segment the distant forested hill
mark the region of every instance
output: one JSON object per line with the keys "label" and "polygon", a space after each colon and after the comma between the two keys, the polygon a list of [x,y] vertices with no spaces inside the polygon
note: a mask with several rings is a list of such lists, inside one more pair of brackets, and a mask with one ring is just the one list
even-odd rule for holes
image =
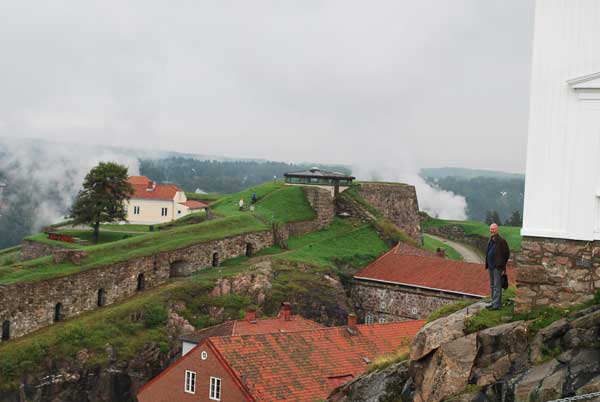
{"label": "distant forested hill", "polygon": [[[274,175],[280,180],[285,172],[303,170],[314,166],[307,164],[289,164],[280,162],[260,161],[229,161],[201,160],[183,157],[172,157],[163,159],[140,159],[140,173],[158,182],[169,182],[177,184],[186,191],[194,191],[198,188],[205,192],[232,193],[240,191],[248,187],[273,180]],[[325,170],[334,170],[349,174],[350,172],[347,168],[339,166],[332,166],[318,165]]]}
{"label": "distant forested hill", "polygon": [[523,213],[524,191],[524,175],[500,172],[454,168],[444,168],[442,169],[423,169],[420,174],[427,182],[433,186],[464,196],[467,202],[467,215],[469,220],[474,220],[485,222],[487,211],[496,211],[500,217],[500,222],[504,223],[517,210],[521,217]]}

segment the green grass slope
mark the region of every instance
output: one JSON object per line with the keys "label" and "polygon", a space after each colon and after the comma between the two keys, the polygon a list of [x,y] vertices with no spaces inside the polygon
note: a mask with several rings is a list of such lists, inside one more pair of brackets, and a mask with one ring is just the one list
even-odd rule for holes
{"label": "green grass slope", "polygon": [[[467,236],[478,236],[488,238],[489,236],[489,226],[485,223],[474,221],[459,221],[438,219],[429,217],[429,218],[421,223],[422,229],[452,225],[457,225],[463,228]],[[520,227],[500,226],[500,235],[506,239],[512,251],[517,251],[521,249],[521,242]]]}

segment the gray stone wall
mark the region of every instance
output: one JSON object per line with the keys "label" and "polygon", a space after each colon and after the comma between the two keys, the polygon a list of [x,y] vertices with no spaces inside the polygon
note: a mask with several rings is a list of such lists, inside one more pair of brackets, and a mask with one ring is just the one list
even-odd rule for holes
{"label": "gray stone wall", "polygon": [[58,245],[54,246],[54,245],[47,244],[29,240],[23,240],[21,248],[20,261],[25,261],[38,258],[49,255],[55,250],[61,249],[62,247]]}
{"label": "gray stone wall", "polygon": [[364,323],[368,313],[374,317],[375,324],[381,318],[385,318],[386,322],[392,322],[416,319],[426,319],[433,311],[446,304],[452,303],[458,300],[476,300],[476,299],[449,293],[413,288],[405,286],[390,284],[358,279],[354,279],[352,287],[352,298],[359,320]]}
{"label": "gray stone wall", "polygon": [[418,202],[415,187],[410,185],[395,183],[361,183],[359,191],[360,196],[375,208],[385,217],[389,219],[416,241],[420,244],[422,243],[422,235],[420,222]]}
{"label": "gray stone wall", "polygon": [[565,307],[581,303],[592,299],[596,291],[600,290],[600,242],[596,241],[592,242],[535,237],[524,237],[522,243],[522,250],[517,256],[517,281],[516,310],[522,312],[540,307],[551,306]]}
{"label": "gray stone wall", "polygon": [[218,253],[218,262],[246,254],[249,243],[253,252],[273,245],[273,236],[271,230],[235,236],[189,246],[181,249],[159,253],[153,256],[141,257],[118,263],[102,266],[66,276],[43,281],[18,283],[10,285],[0,285],[0,324],[6,320],[10,321],[10,338],[19,337],[53,323],[56,305],[61,303],[61,318],[67,318],[98,308],[98,289],[103,289],[104,305],[112,304],[138,292],[138,276],[143,273],[143,288],[148,289],[166,282],[170,277],[188,275],[198,269],[208,268],[212,266],[214,253]]}

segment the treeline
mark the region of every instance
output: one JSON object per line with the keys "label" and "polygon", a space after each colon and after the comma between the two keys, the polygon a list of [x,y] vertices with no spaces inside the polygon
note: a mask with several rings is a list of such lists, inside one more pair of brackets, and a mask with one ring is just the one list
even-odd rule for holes
{"label": "treeline", "polygon": [[[306,164],[291,164],[279,162],[264,161],[230,161],[200,160],[182,157],[172,157],[164,159],[140,159],[140,173],[158,182],[168,182],[176,184],[186,191],[192,192],[200,188],[203,192],[233,193],[258,184],[275,179],[283,179],[283,173],[307,169],[313,166]],[[350,174],[349,169],[339,166],[332,166],[318,165],[325,170],[333,170]]]}
{"label": "treeline", "polygon": [[524,178],[506,178],[478,177],[472,178],[450,177],[437,178],[425,177],[428,183],[443,190],[451,191],[466,198],[467,206],[467,213],[468,219],[487,223],[491,221],[503,224],[510,222],[512,226],[521,226],[521,218],[523,213],[524,193]]}

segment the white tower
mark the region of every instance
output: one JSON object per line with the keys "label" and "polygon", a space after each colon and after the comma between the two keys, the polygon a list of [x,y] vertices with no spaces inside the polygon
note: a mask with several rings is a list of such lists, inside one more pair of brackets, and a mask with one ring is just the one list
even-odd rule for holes
{"label": "white tower", "polygon": [[589,299],[600,286],[600,276],[594,270],[596,264],[600,264],[600,255],[594,256],[594,243],[588,242],[600,239],[600,0],[536,0],[531,86],[524,215],[522,234],[524,238],[522,254],[518,260],[518,283],[517,304],[521,310],[551,304],[567,305]]}

